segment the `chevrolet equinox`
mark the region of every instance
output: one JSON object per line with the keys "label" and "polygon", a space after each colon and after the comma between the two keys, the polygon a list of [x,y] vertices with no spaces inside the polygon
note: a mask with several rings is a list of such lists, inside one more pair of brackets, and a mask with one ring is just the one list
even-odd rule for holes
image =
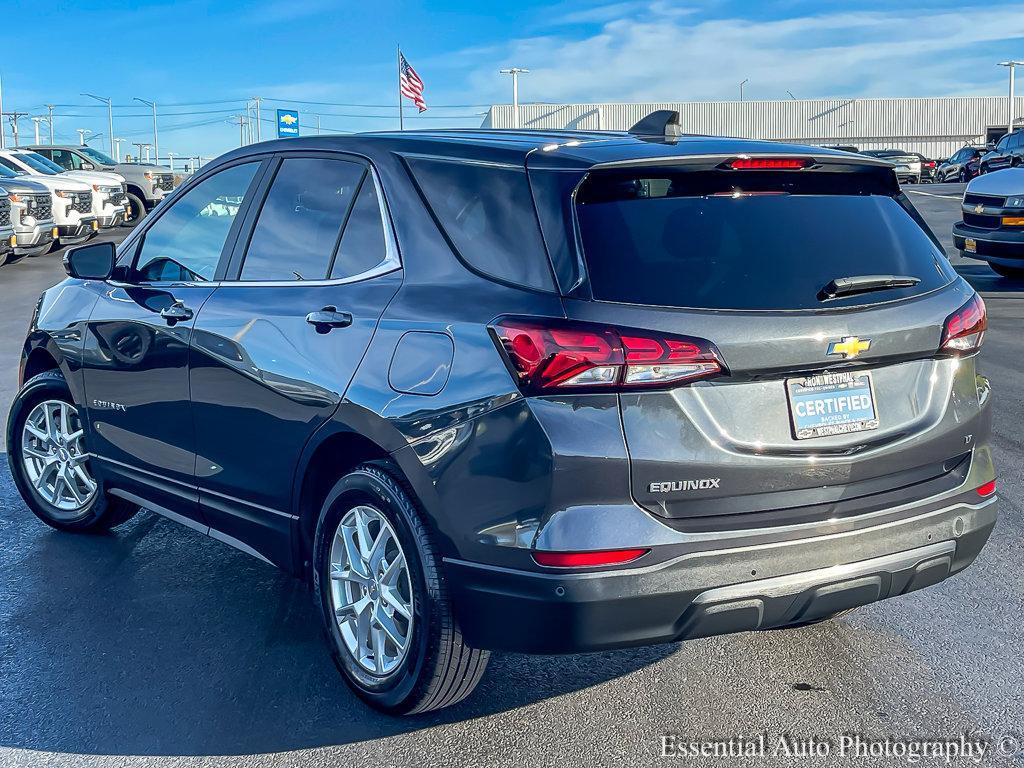
{"label": "chevrolet equinox", "polygon": [[257,144],[230,152],[184,183],[118,247],[96,242],[66,252],[67,279],[42,295],[31,320],[8,426],[9,463],[28,508],[49,525],[73,533],[110,529],[146,508],[287,570],[310,583],[334,661],[352,690],[374,707],[400,715],[453,705],[474,690],[493,650],[541,653],[583,652],[814,623],[865,604],[933,585],[971,564],[996,523],[989,383],[975,368],[986,328],[985,304],[951,266],[885,160],[820,148],[679,134],[673,119],[654,116],[627,132],[461,130],[308,137]]}

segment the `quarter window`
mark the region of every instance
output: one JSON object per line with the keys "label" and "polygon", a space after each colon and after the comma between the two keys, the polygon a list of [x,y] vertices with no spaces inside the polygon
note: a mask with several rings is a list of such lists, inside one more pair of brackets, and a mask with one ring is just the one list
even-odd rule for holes
{"label": "quarter window", "polygon": [[231,167],[215,174],[199,183],[171,205],[144,234],[144,239],[136,260],[135,276],[143,282],[187,281],[207,281],[213,278],[232,225],[250,188],[260,162],[252,162]]}
{"label": "quarter window", "polygon": [[338,252],[331,270],[330,277],[336,279],[352,277],[363,273],[383,262],[387,253],[382,213],[373,179],[368,173],[365,177],[345,227]]}
{"label": "quarter window", "polygon": [[313,158],[291,158],[283,161],[260,213],[246,252],[240,279],[247,281],[321,280],[327,278],[334,255],[338,248],[342,228],[366,172],[362,165],[344,160]]}

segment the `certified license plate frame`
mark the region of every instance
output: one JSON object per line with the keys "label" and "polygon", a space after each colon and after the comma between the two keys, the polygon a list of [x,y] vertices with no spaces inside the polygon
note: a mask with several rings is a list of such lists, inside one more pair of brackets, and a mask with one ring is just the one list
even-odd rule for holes
{"label": "certified license plate frame", "polygon": [[[787,379],[785,383],[791,433],[794,439],[803,440],[876,430],[879,426],[878,406],[871,373],[867,371],[825,373],[799,378]],[[815,421],[797,412],[797,398],[813,399],[815,395],[827,395],[849,392],[863,394],[864,390],[868,393],[870,409],[862,409],[862,418],[848,418],[849,414],[822,414],[825,418]]]}

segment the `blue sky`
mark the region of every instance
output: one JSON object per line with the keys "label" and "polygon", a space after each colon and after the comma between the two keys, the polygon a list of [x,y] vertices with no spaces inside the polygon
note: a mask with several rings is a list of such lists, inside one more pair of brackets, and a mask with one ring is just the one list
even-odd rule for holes
{"label": "blue sky", "polygon": [[[37,0],[5,0],[5,22],[27,19],[26,38],[0,52],[4,109],[45,115],[44,104],[55,103],[57,140],[76,141],[78,127],[103,135],[91,143],[107,148],[106,108],[79,95],[85,91],[114,98],[116,135],[132,142],[151,138],[149,109],[131,100],[137,96],[160,104],[161,153],[215,155],[238,144],[238,128],[228,122],[252,95],[265,97],[264,138],[273,130],[273,108],[299,107],[304,134],[319,116],[324,130],[355,131],[396,127],[395,47],[398,42],[425,81],[429,109],[421,119],[407,107],[407,127],[479,125],[487,104],[510,101],[510,82],[496,70],[513,65],[532,69],[520,82],[523,102],[736,99],[738,82],[747,77],[746,98],[837,97],[1003,95],[1007,72],[994,64],[1008,57],[1024,59],[1024,6],[998,0],[975,6],[943,0],[893,2],[784,0],[772,3],[701,0],[687,3],[631,0],[539,2],[415,2],[319,0],[255,0],[251,2],[51,2],[41,17]],[[32,138],[32,122],[21,121],[21,136]]]}

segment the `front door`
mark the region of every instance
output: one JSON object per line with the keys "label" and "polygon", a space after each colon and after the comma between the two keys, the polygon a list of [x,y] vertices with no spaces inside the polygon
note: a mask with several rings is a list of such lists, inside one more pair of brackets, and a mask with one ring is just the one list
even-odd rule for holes
{"label": "front door", "polygon": [[260,162],[248,162],[218,172],[201,181],[153,220],[127,247],[133,258],[116,283],[97,284],[98,298],[85,332],[83,370],[90,433],[89,444],[103,474],[114,479],[113,485],[165,510],[193,519],[199,518],[194,476],[195,439],[191,416],[188,374],[189,343],[197,313],[215,292],[215,277],[223,252],[227,250],[239,207],[260,168]]}
{"label": "front door", "polygon": [[282,565],[289,562],[294,470],[307,440],[334,413],[371,339],[383,310],[401,283],[397,252],[383,213],[382,200],[373,175],[365,164],[333,155],[286,155],[278,165],[262,208],[247,217],[254,222],[251,237],[239,236],[229,277],[199,312],[193,337],[190,372],[197,455],[196,469],[202,509],[213,535],[241,541],[271,561]]}

